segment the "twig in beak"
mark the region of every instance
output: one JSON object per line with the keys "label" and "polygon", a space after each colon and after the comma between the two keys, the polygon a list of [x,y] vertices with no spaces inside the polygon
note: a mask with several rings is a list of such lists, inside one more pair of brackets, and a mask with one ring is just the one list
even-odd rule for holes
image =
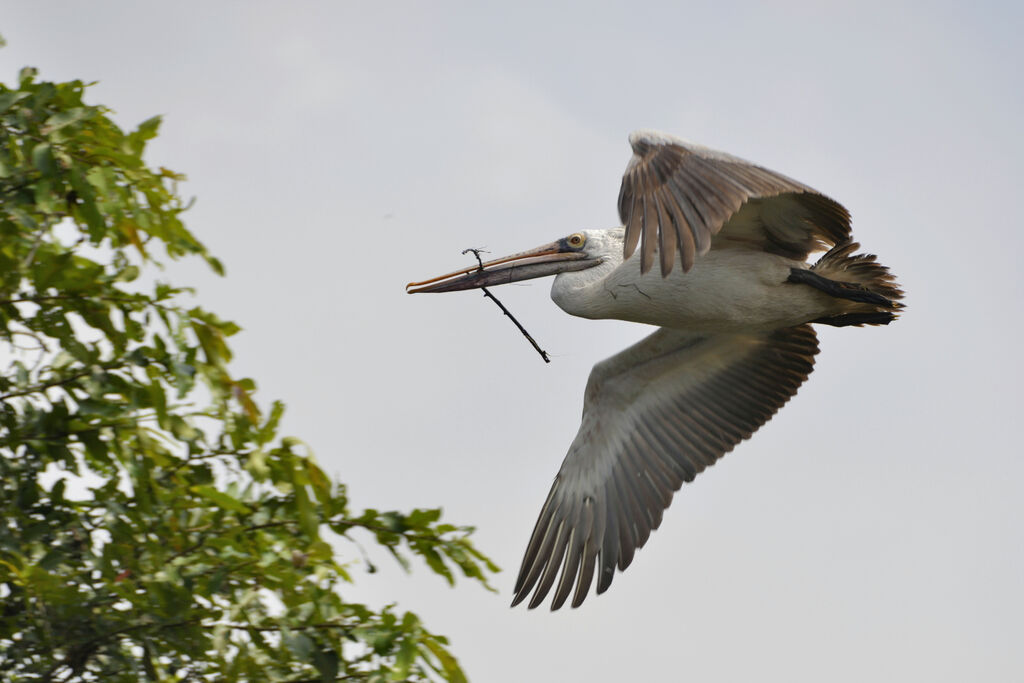
{"label": "twig in beak", "polygon": [[[543,350],[526,330],[523,326],[498,299],[485,287],[481,287],[484,296],[491,299],[501,310],[510,319],[538,353],[546,363],[551,363],[547,353]],[[480,254],[483,250],[473,248],[469,248],[462,251],[463,254],[472,252],[478,262],[480,271],[483,271],[483,263]]]}
{"label": "twig in beak", "polygon": [[483,272],[483,264],[482,260],[480,256],[481,253],[487,253],[486,250],[475,248],[467,248],[462,251],[461,254],[464,255],[468,253],[473,253],[478,262],[479,267],[478,270]]}

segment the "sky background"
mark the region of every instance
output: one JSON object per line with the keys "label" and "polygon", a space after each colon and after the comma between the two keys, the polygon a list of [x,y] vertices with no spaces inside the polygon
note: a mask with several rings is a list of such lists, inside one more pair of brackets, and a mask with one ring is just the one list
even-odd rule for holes
{"label": "sky background", "polygon": [[[5,2],[1,20],[0,79],[11,84],[21,66],[35,65],[44,79],[99,81],[87,99],[112,107],[125,128],[158,113],[166,117],[148,160],[188,174],[182,193],[198,198],[187,224],[226,264],[229,277],[219,280],[198,263],[174,265],[166,277],[198,288],[200,303],[246,328],[234,341],[235,373],[257,378],[261,400],[283,399],[289,408],[283,431],[306,440],[326,470],[349,484],[354,507],[399,508],[444,506],[447,520],[477,525],[476,542],[503,567],[493,594],[465,582],[452,589],[421,565],[408,576],[377,552],[378,574],[357,572],[350,598],[415,610],[435,632],[445,633],[472,681],[992,681],[1024,678],[1024,450],[1020,445],[1024,239],[1016,206],[1024,180],[1023,3],[793,2],[624,3],[483,3],[253,2]],[[574,610],[509,610],[512,583],[537,513],[576,429],[589,367],[651,331],[641,325],[569,318],[550,302],[546,280],[495,290],[553,358],[546,366],[495,307],[475,292],[409,298],[403,284],[468,265],[461,249],[481,246],[499,257],[584,229],[611,227],[631,129],[653,127],[750,159],[816,187],[852,210],[855,238],[894,270],[908,294],[906,315],[888,328],[819,329],[822,352],[808,384],[767,426],[677,494],[661,526],[607,593]]]}

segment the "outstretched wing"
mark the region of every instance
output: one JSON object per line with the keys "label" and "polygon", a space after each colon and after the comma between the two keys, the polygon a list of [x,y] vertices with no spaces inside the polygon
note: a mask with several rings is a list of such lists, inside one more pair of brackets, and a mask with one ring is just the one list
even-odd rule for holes
{"label": "outstretched wing", "polygon": [[[641,271],[647,273],[653,265],[655,250],[659,252],[661,271],[664,277],[671,271],[678,250],[684,271],[690,270],[697,256],[705,254],[712,246],[712,237],[723,231],[754,246],[797,259],[820,247],[829,247],[850,237],[849,214],[841,205],[802,183],[734,156],[653,131],[638,131],[631,134],[629,140],[634,152],[622,180],[618,202],[620,220],[626,228],[624,256],[629,258],[640,243]],[[745,208],[734,226],[732,220],[741,207]]]}
{"label": "outstretched wing", "polygon": [[551,606],[558,610],[575,586],[572,607],[583,603],[596,572],[598,595],[610,586],[616,566],[623,571],[657,526],[675,491],[749,436],[785,404],[811,372],[818,348],[815,333],[808,324],[767,333],[705,336],[664,328],[593,368],[586,390],[582,423],[550,491],[533,532],[515,586],[514,607],[533,590],[530,609],[543,602],[561,569]]}

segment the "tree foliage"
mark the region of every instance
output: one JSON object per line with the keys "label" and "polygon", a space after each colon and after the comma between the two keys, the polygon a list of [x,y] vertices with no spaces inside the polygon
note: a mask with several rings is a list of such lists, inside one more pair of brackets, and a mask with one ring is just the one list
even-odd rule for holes
{"label": "tree foliage", "polygon": [[239,328],[208,311],[182,303],[188,291],[148,278],[158,260],[198,255],[219,273],[222,266],[182,224],[183,203],[175,190],[181,175],[143,163],[145,144],[157,134],[160,118],[149,119],[129,133],[117,128],[104,108],[83,103],[84,84],[39,82],[33,69],[24,69],[17,88],[0,87],[0,339],[9,366],[0,380],[0,679],[8,681],[285,681],[465,679],[444,638],[427,631],[416,615],[389,607],[379,611],[343,599],[341,590],[352,579],[344,556],[355,533],[365,533],[404,563],[416,555],[451,584],[458,572],[486,585],[486,572],[497,570],[467,539],[470,529],[443,523],[437,510],[351,512],[343,485],[331,482],[298,440],[277,435],[283,405],[262,409],[253,398],[254,381],[231,376],[229,339]]}

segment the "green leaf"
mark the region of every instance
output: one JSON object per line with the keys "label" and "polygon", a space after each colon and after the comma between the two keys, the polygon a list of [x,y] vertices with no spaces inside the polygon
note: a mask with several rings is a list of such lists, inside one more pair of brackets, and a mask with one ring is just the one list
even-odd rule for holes
{"label": "green leaf", "polygon": [[411,668],[418,653],[417,643],[413,638],[407,637],[402,640],[399,646],[397,654],[395,658],[395,668],[391,675],[391,680],[404,680],[409,676]]}
{"label": "green leaf", "polygon": [[199,486],[192,486],[191,491],[196,494],[211,501],[218,506],[226,510],[246,514],[250,513],[253,511],[239,500],[211,486],[205,485]]}
{"label": "green leaf", "polygon": [[317,650],[312,653],[312,660],[313,664],[321,676],[321,680],[326,683],[335,681],[338,675],[339,669],[339,658],[337,653],[332,650]]}
{"label": "green leaf", "polygon": [[297,507],[300,525],[307,536],[312,539],[319,539],[319,521],[313,507],[310,502],[305,486],[297,485],[294,489],[295,502]]}
{"label": "green leaf", "polygon": [[80,220],[85,223],[94,242],[99,242],[107,227],[106,222],[97,205],[95,193],[92,187],[87,181],[85,175],[77,165],[72,167],[70,175],[70,181],[76,195],[77,200],[72,209],[73,215],[77,213]]}
{"label": "green leaf", "polygon": [[38,74],[38,68],[25,66],[19,72],[19,83],[22,88],[26,88],[30,86]]}
{"label": "green leaf", "polygon": [[8,109],[16,103],[30,96],[30,93],[23,91],[7,91],[5,92],[0,92],[0,113],[6,112]]}
{"label": "green leaf", "polygon": [[298,658],[303,661],[311,659],[313,648],[313,642],[309,637],[301,633],[294,633],[286,630],[282,632],[282,640],[290,651]]}
{"label": "green leaf", "polygon": [[446,679],[455,683],[465,683],[466,679],[455,658],[449,653],[435,639],[429,638],[424,640],[423,644],[428,652],[436,657],[440,663]]}
{"label": "green leaf", "polygon": [[39,143],[32,149],[32,155],[33,165],[45,176],[54,176],[57,172],[57,164],[53,154],[52,149],[49,143]]}
{"label": "green leaf", "polygon": [[129,136],[130,143],[132,148],[137,154],[141,154],[147,141],[154,138],[157,134],[162,121],[162,116],[154,116],[142,122],[134,133]]}
{"label": "green leaf", "polygon": [[444,562],[440,554],[432,548],[428,547],[423,547],[420,551],[429,566],[437,573],[443,576],[448,581],[449,585],[454,585],[455,581],[454,577],[450,570]]}
{"label": "green leaf", "polygon": [[78,107],[59,112],[49,117],[45,122],[42,129],[43,134],[48,135],[65,127],[79,122],[91,116],[95,110],[91,108],[83,107]]}

